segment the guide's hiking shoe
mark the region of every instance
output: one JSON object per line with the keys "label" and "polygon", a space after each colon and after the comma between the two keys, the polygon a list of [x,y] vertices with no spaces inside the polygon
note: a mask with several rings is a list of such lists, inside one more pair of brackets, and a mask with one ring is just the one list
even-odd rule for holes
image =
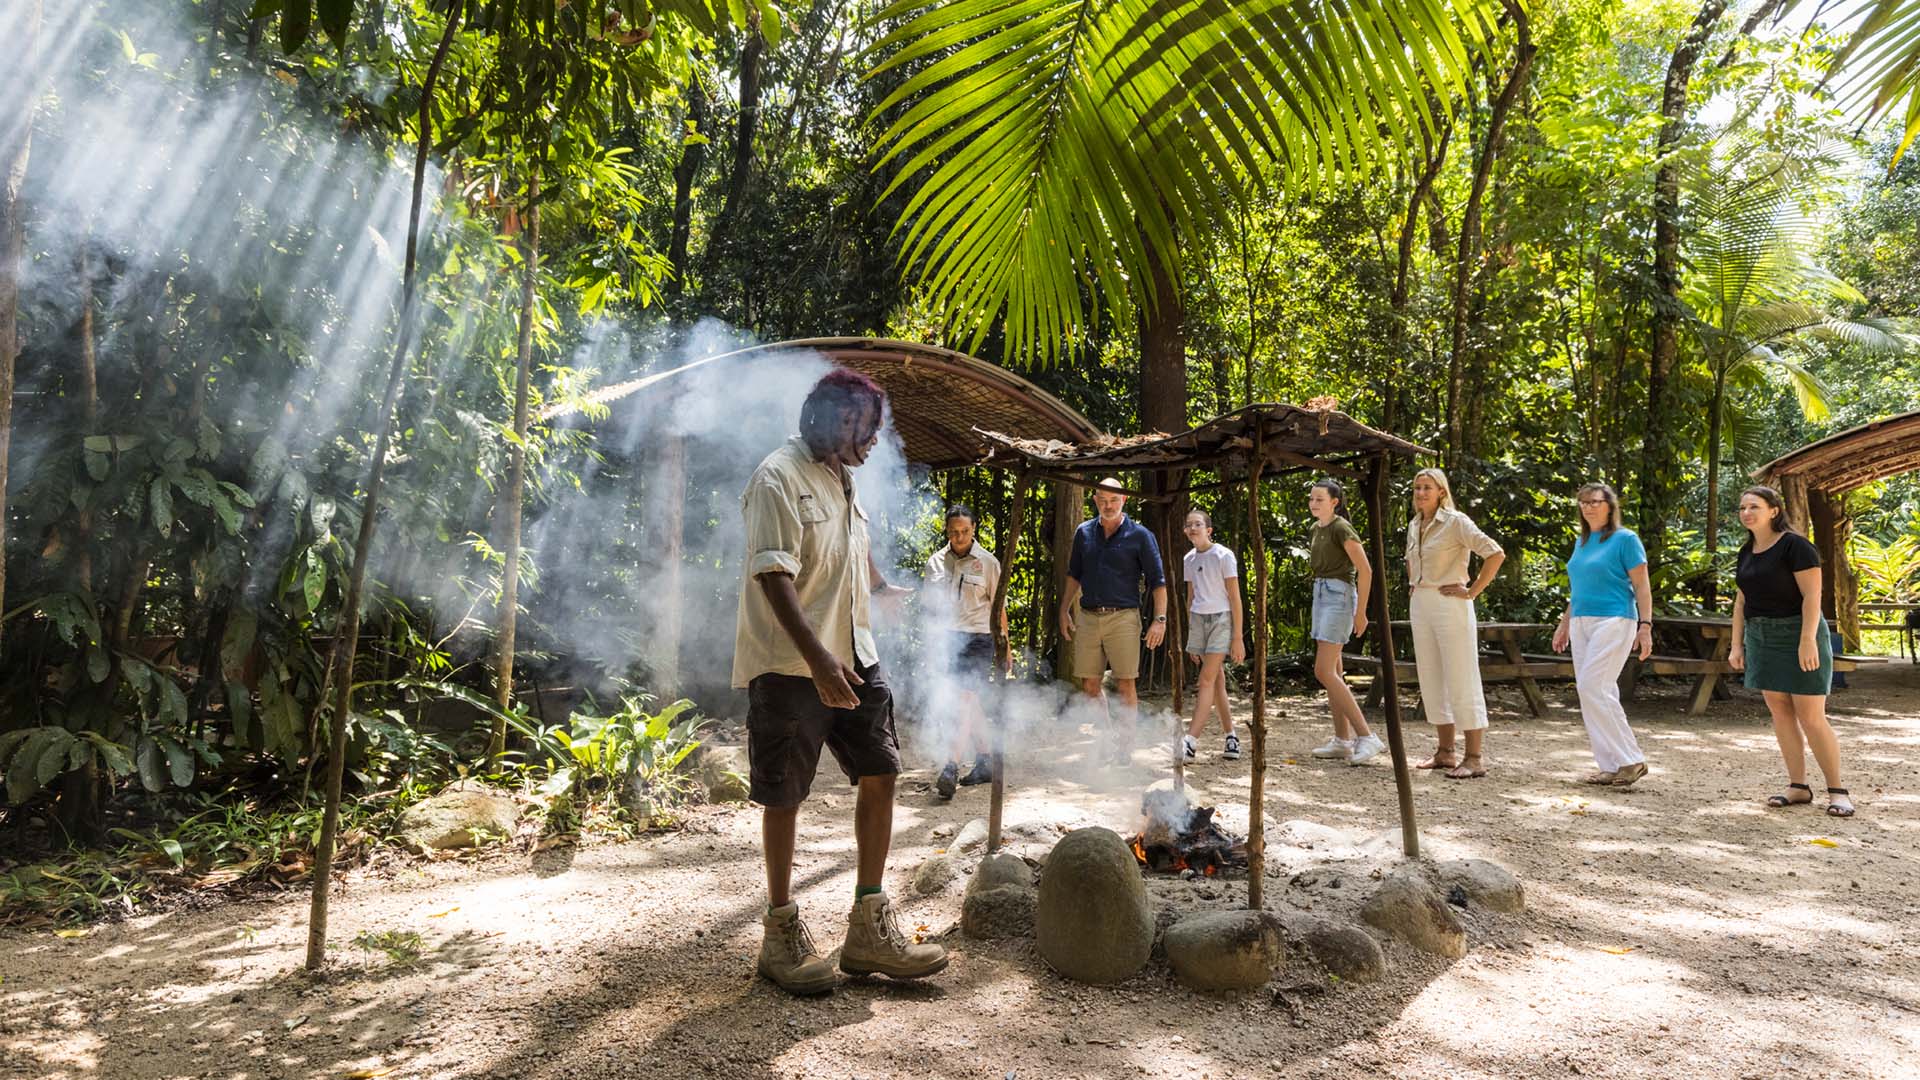
{"label": "guide's hiking shoe", "polygon": [[948,799],[952,798],[955,792],[958,773],[958,764],[950,760],[942,769],[937,778],[935,788],[939,798]]}
{"label": "guide's hiking shoe", "polygon": [[1351,755],[1355,744],[1350,740],[1344,740],[1334,737],[1324,744],[1311,750],[1310,755],[1315,758],[1328,759],[1348,759]]}
{"label": "guide's hiking shoe", "polygon": [[1184,762],[1191,763],[1197,760],[1197,743],[1193,735],[1183,735],[1181,745],[1181,756]]}
{"label": "guide's hiking shoe", "polygon": [[1359,766],[1366,764],[1385,750],[1385,744],[1376,736],[1369,734],[1356,740],[1349,758],[1349,765]]}
{"label": "guide's hiking shoe", "polygon": [[948,965],[947,951],[938,944],[913,942],[900,930],[885,894],[875,893],[860,897],[850,914],[847,936],[840,953],[839,968],[849,975],[884,974],[895,979],[915,979],[935,974]]}
{"label": "guide's hiking shoe", "polygon": [[1225,738],[1225,743],[1222,757],[1227,760],[1238,760],[1241,755],[1241,745],[1238,736],[1234,734],[1228,734]]}
{"label": "guide's hiking shoe", "polygon": [[991,783],[993,776],[989,755],[981,754],[977,756],[970,772],[959,778],[958,783],[962,786],[972,786],[984,783]]}
{"label": "guide's hiking shoe", "polygon": [[829,992],[838,984],[838,976],[829,960],[820,954],[799,914],[797,903],[789,903],[781,907],[769,909],[763,917],[764,936],[757,967],[758,973],[792,994],[811,995]]}

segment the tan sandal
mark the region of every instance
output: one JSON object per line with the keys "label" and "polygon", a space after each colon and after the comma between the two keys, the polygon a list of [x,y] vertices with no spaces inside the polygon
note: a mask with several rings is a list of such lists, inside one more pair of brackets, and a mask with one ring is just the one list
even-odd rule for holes
{"label": "tan sandal", "polygon": [[1603,786],[1610,785],[1614,783],[1618,774],[1614,772],[1604,771],[1595,771],[1585,775],[1581,782],[1588,785]]}
{"label": "tan sandal", "polygon": [[[1461,763],[1443,774],[1447,779],[1462,780],[1485,777],[1487,772],[1479,755],[1467,755],[1462,759]],[[1466,764],[1472,761],[1472,765]]]}
{"label": "tan sandal", "polygon": [[1429,770],[1445,770],[1456,768],[1458,763],[1451,748],[1438,750],[1428,759],[1414,766],[1418,769]]}

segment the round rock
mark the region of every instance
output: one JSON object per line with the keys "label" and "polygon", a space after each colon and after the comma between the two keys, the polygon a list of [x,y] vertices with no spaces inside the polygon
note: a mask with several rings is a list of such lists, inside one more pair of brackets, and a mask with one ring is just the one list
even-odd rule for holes
{"label": "round rock", "polygon": [[1246,990],[1267,984],[1284,955],[1280,921],[1266,911],[1243,910],[1192,915],[1178,921],[1165,934],[1165,955],[1179,982],[1193,989],[1207,991]]}
{"label": "round rock", "polygon": [[1345,982],[1366,983],[1377,981],[1385,974],[1387,964],[1384,952],[1372,936],[1357,926],[1322,922],[1309,927],[1301,940],[1316,962],[1330,974]]}
{"label": "round rock", "polygon": [[954,840],[949,846],[949,850],[955,853],[966,853],[983,848],[988,837],[988,823],[983,819],[973,819],[966,823]]}
{"label": "round rock", "polygon": [[413,851],[473,847],[480,836],[499,838],[512,835],[519,817],[518,806],[510,796],[476,787],[451,788],[406,809],[399,820],[397,831],[402,843]]}
{"label": "round rock", "polygon": [[1019,856],[1003,851],[982,858],[968,886],[968,892],[982,891],[1005,886],[1015,886],[1031,890],[1034,882],[1032,869]]}
{"label": "round rock", "polygon": [[985,889],[969,889],[963,899],[961,929],[966,936],[978,939],[1025,937],[1033,932],[1036,907],[1036,892],[1033,888],[1017,885],[1003,885]]}
{"label": "round rock", "polygon": [[1362,907],[1362,921],[1395,936],[1424,951],[1449,958],[1461,958],[1467,953],[1464,926],[1430,881],[1416,869],[1404,867],[1391,873]]}
{"label": "round rock", "polygon": [[929,896],[943,892],[959,875],[952,859],[944,855],[934,855],[923,861],[915,871],[913,877],[913,889],[917,894]]}
{"label": "round rock", "polygon": [[1462,889],[1472,903],[1496,912],[1517,913],[1525,910],[1524,890],[1518,878],[1505,868],[1489,861],[1470,858],[1439,863],[1436,868],[1439,888],[1444,892],[1456,886]]}
{"label": "round rock", "polygon": [[1070,832],[1053,849],[1041,873],[1035,921],[1036,942],[1045,961],[1064,976],[1095,985],[1123,981],[1140,971],[1152,950],[1154,925],[1137,861],[1126,843],[1113,830],[1091,826]]}

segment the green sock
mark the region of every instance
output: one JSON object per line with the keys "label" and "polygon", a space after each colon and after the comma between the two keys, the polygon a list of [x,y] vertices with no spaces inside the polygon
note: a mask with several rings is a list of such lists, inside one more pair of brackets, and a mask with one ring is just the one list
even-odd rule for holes
{"label": "green sock", "polygon": [[855,894],[856,904],[867,895],[878,894],[884,890],[879,886],[866,886],[856,885]]}

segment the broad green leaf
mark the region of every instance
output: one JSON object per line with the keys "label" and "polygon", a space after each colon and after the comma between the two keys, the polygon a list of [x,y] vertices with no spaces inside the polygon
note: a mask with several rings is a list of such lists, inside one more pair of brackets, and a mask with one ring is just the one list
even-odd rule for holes
{"label": "broad green leaf", "polygon": [[344,49],[348,39],[348,33],[355,0],[317,0],[316,9],[317,19],[324,33],[339,47]]}
{"label": "broad green leaf", "polygon": [[171,778],[176,787],[190,787],[195,774],[194,756],[188,748],[169,736],[163,735],[157,737],[157,741],[163,750],[167,759]]}
{"label": "broad green leaf", "polygon": [[163,538],[169,538],[174,523],[171,486],[165,478],[157,476],[152,479],[149,489],[149,501],[150,519],[155,528]]}
{"label": "broad green leaf", "polygon": [[310,33],[313,0],[281,0],[280,38],[282,50],[289,55],[295,53],[305,44]]}
{"label": "broad green leaf", "polygon": [[159,745],[151,736],[142,736],[135,745],[134,757],[142,785],[149,792],[161,792],[166,786]]}

